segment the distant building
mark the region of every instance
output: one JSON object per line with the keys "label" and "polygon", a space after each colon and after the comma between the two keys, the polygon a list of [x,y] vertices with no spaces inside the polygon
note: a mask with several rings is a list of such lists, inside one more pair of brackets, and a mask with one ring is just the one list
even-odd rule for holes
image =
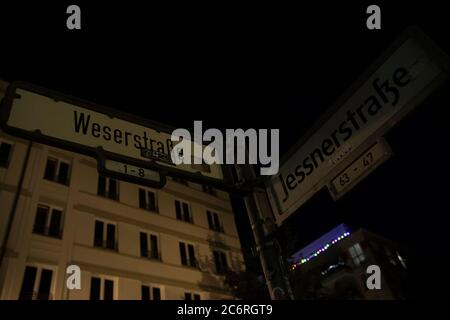
{"label": "distant building", "polygon": [[[400,246],[394,242],[363,229],[353,230],[348,226],[341,224],[312,243],[295,253],[291,260],[291,284],[294,288],[296,298],[301,299],[367,299],[371,300],[384,299],[405,299],[407,265],[404,252]],[[366,283],[368,275],[366,271],[369,265],[378,265],[381,270],[381,289],[368,289]]]}
{"label": "distant building", "polygon": [[[224,284],[224,273],[230,269],[236,271],[244,269],[242,252],[234,220],[229,194],[210,187],[177,179],[168,179],[167,184],[163,189],[158,190],[99,176],[95,159],[86,156],[33,142],[28,161],[25,161],[29,141],[10,136],[0,131],[0,239],[4,239],[8,229],[8,221],[12,216],[12,223],[0,272],[0,299],[233,299],[230,291]],[[81,267],[81,290],[69,290],[66,285],[66,269],[70,264]],[[25,173],[22,187],[18,191],[18,185],[23,169]]]}

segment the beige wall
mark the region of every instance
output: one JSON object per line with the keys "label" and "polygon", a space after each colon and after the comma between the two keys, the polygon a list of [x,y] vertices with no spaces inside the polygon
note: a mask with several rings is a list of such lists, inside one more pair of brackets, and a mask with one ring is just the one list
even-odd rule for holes
{"label": "beige wall", "polygon": [[[119,183],[120,202],[97,196],[97,172],[95,159],[39,144],[34,143],[26,171],[26,175],[16,211],[5,260],[0,272],[0,299],[17,299],[22,281],[25,266],[33,264],[50,267],[54,270],[52,292],[55,299],[85,299],[89,298],[90,275],[101,275],[114,279],[116,299],[140,299],[140,284],[154,284],[161,287],[163,299],[183,299],[185,291],[201,294],[202,298],[230,298],[221,278],[214,271],[211,240],[217,243],[226,251],[228,263],[234,270],[243,269],[243,260],[231,205],[227,194],[219,191],[216,197],[204,193],[200,185],[191,183],[187,187],[170,180],[162,190],[156,190],[159,213],[152,213],[139,208],[138,197],[139,186],[124,182]],[[13,143],[12,157],[8,169],[0,168],[0,236],[3,237],[13,201],[27,147],[27,141],[0,133],[0,140]],[[39,203],[63,209],[63,239],[56,239],[32,233],[36,209]],[[94,225],[96,218],[116,224],[118,236],[118,252],[93,247]],[[71,163],[70,186],[65,186],[42,179],[48,155],[66,160]],[[154,261],[140,257],[138,233],[142,231],[158,235],[162,261]],[[181,266],[179,253],[179,240],[194,245],[201,270]],[[70,263],[80,265],[82,272],[82,290],[68,290],[65,286],[66,277],[65,270]],[[176,220],[174,199],[188,202],[193,215],[194,225]],[[209,230],[207,221],[206,210],[217,212],[224,227],[224,234]]]}

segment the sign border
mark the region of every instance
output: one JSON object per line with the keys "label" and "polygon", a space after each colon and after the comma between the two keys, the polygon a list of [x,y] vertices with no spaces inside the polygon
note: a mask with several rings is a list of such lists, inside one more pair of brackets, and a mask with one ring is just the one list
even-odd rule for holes
{"label": "sign border", "polygon": [[[390,159],[394,154],[391,147],[382,136],[378,141],[372,144],[347,165],[347,166],[333,177],[329,179],[329,181],[326,185],[334,201],[336,201],[343,197],[355,187],[371,173],[381,166],[384,162]],[[377,144],[381,146],[385,151],[382,156],[377,161],[373,163],[369,170],[364,172],[360,175],[349,185],[345,187],[342,191],[338,193],[333,186],[332,182],[337,178],[356,162],[365,154]]]}
{"label": "sign border", "polygon": [[[349,154],[348,160],[353,161],[368,146],[380,139],[387,132],[397,124],[400,120],[421,103],[433,91],[443,84],[450,75],[450,58],[440,47],[417,26],[413,25],[403,30],[393,41],[365,70],[357,79],[352,82],[344,92],[315,122],[311,127],[282,157],[280,161],[280,169],[296,152],[300,148],[318,131],[367,80],[377,70],[388,60],[390,56],[408,40],[412,39],[418,42],[421,47],[433,61],[433,63],[441,69],[441,73],[407,104],[390,120],[385,123],[362,144]],[[264,181],[277,224],[280,225],[296,211],[317,192],[327,186],[328,181],[324,181],[326,177],[335,176],[337,172],[341,172],[346,165],[343,165],[344,161],[331,170],[329,174],[306,193],[307,199],[300,204],[296,209],[288,209],[282,212],[277,196],[271,182],[273,178],[272,176],[265,178]]]}
{"label": "sign border", "polygon": [[[222,170],[223,180],[204,176],[201,172],[193,173],[170,167],[159,164],[152,160],[145,161],[106,151],[100,147],[96,148],[45,135],[39,130],[32,132],[10,126],[7,123],[13,104],[14,97],[16,96],[16,89],[23,89],[38,94],[43,95],[56,101],[62,101],[92,111],[101,113],[112,118],[117,118],[124,121],[144,126],[159,132],[171,134],[176,128],[149,120],[137,117],[133,115],[90,102],[86,100],[67,95],[29,83],[20,81],[14,81],[9,84],[4,97],[1,102],[0,107],[0,127],[8,134],[59,148],[93,157],[99,162],[102,156],[108,159],[138,165],[143,168],[162,172],[166,175],[183,178],[193,182],[208,184],[216,188],[228,191],[232,191],[236,189],[233,180],[233,176],[230,168],[223,164],[219,164]],[[125,180],[123,175],[121,180]]]}

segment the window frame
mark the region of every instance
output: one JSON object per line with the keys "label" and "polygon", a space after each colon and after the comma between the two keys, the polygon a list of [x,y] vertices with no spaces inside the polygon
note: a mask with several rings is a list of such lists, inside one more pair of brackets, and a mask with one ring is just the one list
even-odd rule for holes
{"label": "window frame", "polygon": [[3,144],[11,145],[7,156],[6,161],[4,165],[0,162],[0,168],[5,168],[5,169],[9,168],[9,166],[11,162],[13,152],[15,145],[14,143],[8,140],[2,139],[0,139],[0,151]]}
{"label": "window frame", "polygon": [[[93,248],[100,248],[113,251],[118,252],[118,224],[114,222],[102,219],[95,218],[94,221],[93,243]],[[103,223],[102,232],[102,245],[100,246],[96,245],[96,235],[95,226],[97,222],[99,222]],[[115,227],[114,234],[114,248],[109,248],[108,245],[108,241],[107,237],[108,233],[108,225],[112,225]]]}
{"label": "window frame", "polygon": [[[71,177],[72,161],[70,161],[61,157],[56,156],[49,154],[46,159],[43,178],[44,180],[60,184],[61,185],[69,186],[71,181]],[[47,167],[49,160],[57,161],[56,162],[56,166],[52,176],[51,179],[50,179],[46,177]],[[65,183],[60,182],[59,179],[61,167],[61,163],[67,164],[68,168],[67,175]]]}
{"label": "window frame", "polygon": [[[153,213],[159,213],[158,199],[158,195],[157,191],[150,189],[139,187],[138,190],[138,202],[139,208]],[[154,196],[154,210],[151,210],[150,205],[150,194],[151,192]],[[144,193],[144,206],[141,206],[141,191],[145,192]]]}
{"label": "window frame", "polygon": [[[179,246],[180,262],[181,266],[185,267],[194,268],[196,269],[199,268],[199,265],[197,257],[198,251],[195,244],[190,242],[179,240]],[[181,244],[185,245],[184,246],[184,250],[185,254],[186,264],[183,264],[183,260],[181,252]],[[191,259],[189,248],[190,245],[192,247],[193,255],[194,255],[193,259]],[[194,265],[192,265],[192,261],[194,262]]]}
{"label": "window frame", "polygon": [[[33,234],[50,237],[50,238],[61,239],[63,238],[64,222],[65,215],[64,210],[64,209],[60,207],[42,203],[38,203],[36,207],[33,227],[32,232]],[[46,221],[44,227],[44,232],[40,233],[35,230],[36,226],[36,220],[39,207],[40,208],[45,208],[47,211]],[[51,234],[50,233],[51,223],[53,215],[55,210],[60,212],[61,216],[60,217],[60,224],[58,229],[58,233],[56,236]]]}
{"label": "window frame", "polygon": [[42,270],[47,270],[52,272],[51,281],[48,295],[48,299],[44,300],[53,300],[56,287],[56,283],[55,279],[57,279],[57,266],[54,266],[45,264],[31,263],[27,263],[25,266],[22,277],[21,289],[20,289],[18,298],[19,300],[22,294],[22,289],[25,273],[27,267],[36,268],[36,275],[34,280],[33,287],[32,295],[30,300],[41,300],[43,299],[38,299],[39,295],[39,288],[41,284],[42,274]]}
{"label": "window frame", "polygon": [[[181,221],[187,223],[194,224],[193,214],[192,207],[191,203],[184,200],[178,199],[174,199],[175,212],[175,216],[176,220]],[[177,201],[180,205],[180,209],[181,219],[178,218],[177,207]],[[185,218],[186,214],[185,209],[187,207],[189,220],[187,221]]]}
{"label": "window frame", "polygon": [[[117,279],[113,277],[104,275],[95,274],[91,274],[90,278],[89,287],[89,299],[87,300],[94,301],[108,301],[106,300],[105,299],[105,287],[106,281],[112,281],[113,284],[112,301],[117,300]],[[99,300],[96,300],[92,299],[91,295],[92,287],[92,282],[93,278],[101,279],[100,280]]]}
{"label": "window frame", "polygon": [[[142,283],[141,284],[141,300],[146,301],[148,300],[143,300],[142,295],[142,288],[144,287],[148,287],[149,289],[149,300],[147,301],[152,301],[165,300],[165,295],[164,288],[162,285],[144,282]],[[156,300],[154,298],[154,289],[159,289],[159,291],[160,299]]]}
{"label": "window frame", "polygon": [[[362,266],[363,262],[365,262],[367,258],[361,245],[359,242],[357,242],[348,248],[348,251],[352,260],[353,264],[358,267]],[[357,251],[359,250],[360,252]]]}
{"label": "window frame", "polygon": [[[220,275],[224,275],[229,271],[228,258],[227,254],[224,250],[213,249],[212,252],[213,252],[213,256],[215,267],[216,274]],[[219,269],[219,265],[218,267],[217,262],[219,262],[220,266],[220,271]],[[218,257],[218,261],[216,259],[216,253]]]}
{"label": "window frame", "polygon": [[[143,230],[140,230],[139,235],[139,245],[140,257],[152,260],[161,261],[162,261],[162,256],[160,242],[160,235],[156,233]],[[156,237],[157,245],[157,257],[155,257],[150,253],[154,252],[152,250],[152,245],[151,236],[155,236]],[[142,250],[141,235],[145,234],[146,237],[147,255],[142,255]]]}
{"label": "window frame", "polygon": [[[105,199],[107,199],[120,202],[120,185],[119,180],[112,178],[104,176],[105,175],[98,174],[97,185],[97,195]],[[111,180],[115,181],[116,187],[116,193],[115,197],[112,197],[110,193]],[[104,178],[105,180],[104,190],[104,194],[100,194],[100,179],[101,179]]]}

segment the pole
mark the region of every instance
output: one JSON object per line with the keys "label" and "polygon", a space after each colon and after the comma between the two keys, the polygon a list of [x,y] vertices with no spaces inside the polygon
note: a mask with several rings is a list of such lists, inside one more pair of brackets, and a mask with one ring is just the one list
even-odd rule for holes
{"label": "pole", "polygon": [[5,235],[2,241],[2,244],[0,248],[0,269],[2,266],[3,262],[6,252],[7,246],[15,215],[16,210],[20,196],[27,167],[32,147],[32,141],[30,140],[28,144],[26,153],[24,161],[19,179],[18,185],[13,202],[8,220],[7,226],[5,231]]}
{"label": "pole", "polygon": [[[266,226],[266,220],[259,209],[257,203],[253,187],[252,190],[244,196],[244,200],[247,210],[256,245],[257,253],[258,253],[268,289],[272,300],[284,300],[293,299],[293,295],[290,286],[279,246],[275,239],[269,240],[266,236],[265,228]],[[255,175],[253,169],[250,165],[236,166],[238,176],[240,183],[247,184],[255,180]],[[267,226],[271,228],[272,226]]]}

